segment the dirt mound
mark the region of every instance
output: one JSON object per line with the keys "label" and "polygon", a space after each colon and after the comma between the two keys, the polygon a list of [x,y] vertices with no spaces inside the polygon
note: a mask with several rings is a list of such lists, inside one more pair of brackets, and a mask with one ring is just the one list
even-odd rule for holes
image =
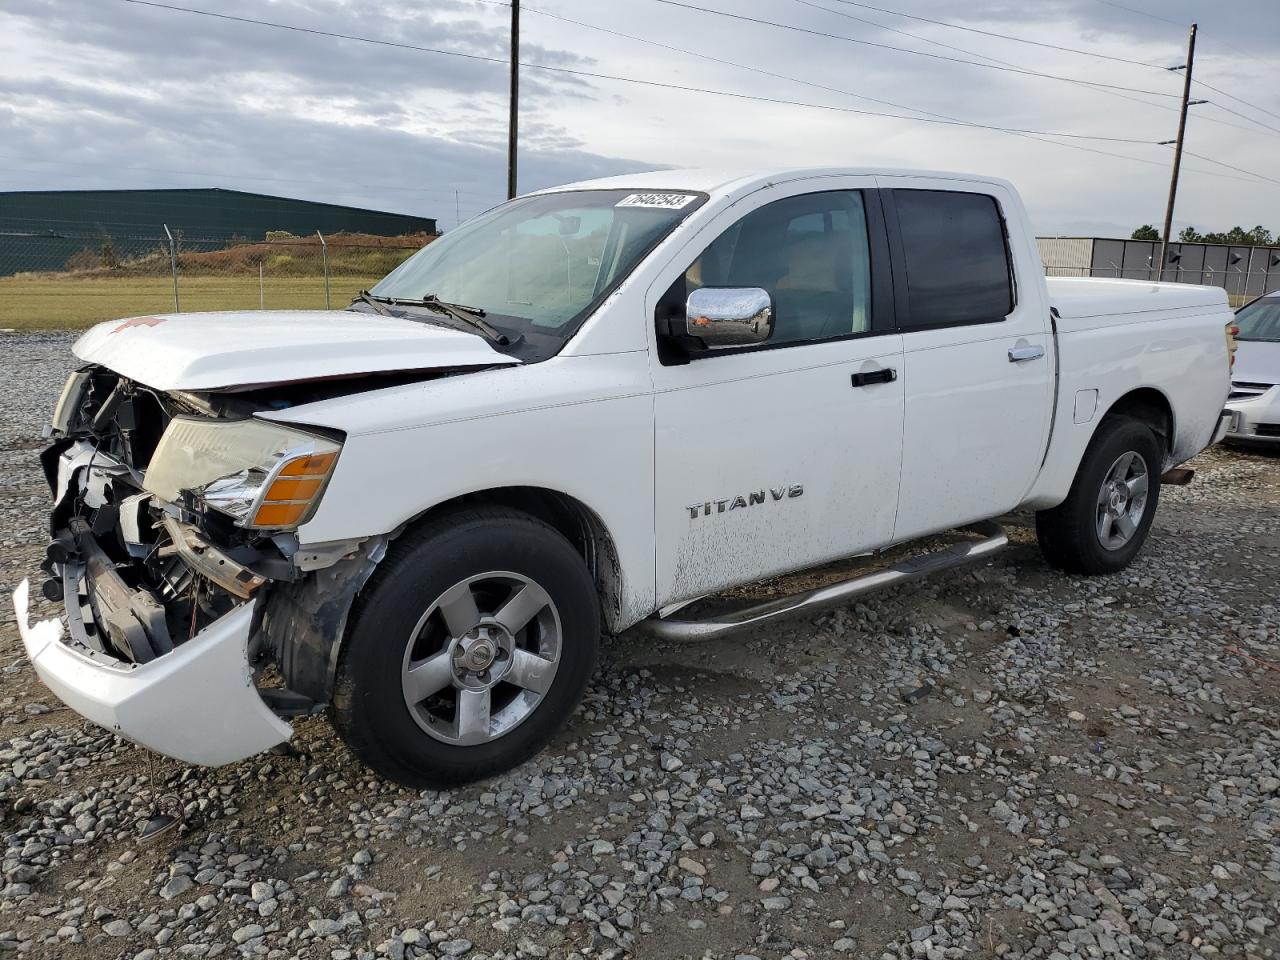
{"label": "dirt mound", "polygon": [[[209,249],[199,240],[179,240],[178,263],[180,272],[188,276],[257,274],[260,265],[271,276],[312,276],[323,272],[325,251],[318,236],[296,237],[280,231],[271,231],[262,242],[232,241],[220,249]],[[343,233],[325,237],[330,276],[379,276],[388,272],[413,253],[435,239],[435,235],[421,233],[396,236],[382,236],[354,233]],[[66,273],[84,277],[155,276],[169,274],[171,267],[168,245],[160,244],[153,248],[129,257],[118,257],[109,245],[96,249],[85,248],[68,259]]]}

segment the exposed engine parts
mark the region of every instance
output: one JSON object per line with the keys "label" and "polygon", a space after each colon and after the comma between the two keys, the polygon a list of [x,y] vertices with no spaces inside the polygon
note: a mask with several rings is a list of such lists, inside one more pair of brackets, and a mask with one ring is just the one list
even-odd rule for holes
{"label": "exposed engine parts", "polygon": [[262,690],[263,698],[283,715],[304,713],[326,703],[332,683],[334,658],[350,603],[385,551],[387,538],[310,546],[301,552],[292,533],[247,528],[193,501],[174,503],[162,501],[144,488],[145,471],[169,422],[176,416],[206,417],[249,412],[260,404],[244,396],[175,395],[152,390],[102,369],[90,367],[74,373],[64,390],[54,418],[53,440],[43,459],[55,500],[43,591],[48,598],[67,601],[72,640],[95,652],[128,664],[144,665],[183,646],[245,601],[256,601],[248,653],[256,676],[275,664],[282,686]]}

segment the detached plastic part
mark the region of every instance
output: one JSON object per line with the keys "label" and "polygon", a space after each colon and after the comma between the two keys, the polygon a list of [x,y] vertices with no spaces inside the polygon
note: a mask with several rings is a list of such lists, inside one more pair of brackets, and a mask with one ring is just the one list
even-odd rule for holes
{"label": "detached plastic part", "polygon": [[17,623],[27,654],[41,680],[65,704],[89,720],[157,752],[190,763],[208,766],[230,764],[267,750],[291,738],[293,728],[270,711],[255,688],[246,654],[253,614],[253,603],[241,604],[171,652],[144,664],[129,664],[63,643],[64,628],[58,618],[29,623],[29,584],[25,579],[13,594]]}

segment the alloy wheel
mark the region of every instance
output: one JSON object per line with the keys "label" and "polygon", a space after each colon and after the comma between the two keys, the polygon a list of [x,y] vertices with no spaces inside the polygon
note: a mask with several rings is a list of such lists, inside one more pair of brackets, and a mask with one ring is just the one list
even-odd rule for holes
{"label": "alloy wheel", "polygon": [[507,571],[493,571],[464,579],[436,598],[424,611],[407,642],[402,667],[402,690],[406,707],[419,727],[436,739],[458,746],[478,745],[505,735],[532,715],[554,681],[560,663],[562,630],[559,614],[548,593],[530,577]]}
{"label": "alloy wheel", "polygon": [[1121,549],[1132,540],[1140,525],[1146,509],[1149,480],[1147,463],[1139,453],[1130,450],[1117,458],[1107,472],[1100,488],[1097,501],[1096,527],[1100,543],[1105,549],[1113,551]]}

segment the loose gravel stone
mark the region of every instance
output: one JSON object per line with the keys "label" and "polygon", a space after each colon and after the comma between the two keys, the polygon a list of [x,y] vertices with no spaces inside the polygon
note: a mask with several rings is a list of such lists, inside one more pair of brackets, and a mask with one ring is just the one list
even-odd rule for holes
{"label": "loose gravel stone", "polygon": [[181,874],[173,877],[162,886],[159,892],[160,897],[167,900],[172,899],[191,889],[195,885],[190,877],[184,874]]}

